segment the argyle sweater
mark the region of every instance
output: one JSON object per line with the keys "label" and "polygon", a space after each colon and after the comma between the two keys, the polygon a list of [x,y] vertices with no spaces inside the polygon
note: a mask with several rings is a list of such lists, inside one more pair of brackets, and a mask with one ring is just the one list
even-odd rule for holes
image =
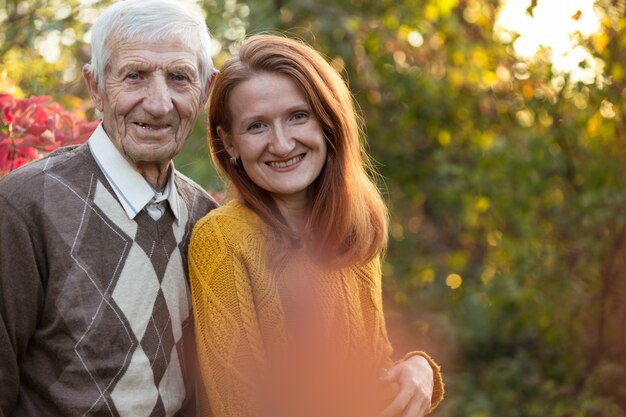
{"label": "argyle sweater", "polygon": [[[277,260],[272,258],[270,229],[254,212],[239,202],[233,201],[213,211],[199,221],[194,229],[189,248],[189,267],[199,360],[213,417],[376,417],[394,397],[393,387],[381,385],[378,381],[380,368],[391,366],[392,347],[388,339],[383,311],[380,261],[378,257],[363,265],[353,265],[339,269],[330,269],[313,260],[305,245],[283,248],[284,258]],[[431,410],[443,399],[444,389],[440,368],[425,352],[414,351],[404,356],[420,355],[427,359],[433,369],[434,385]]]}
{"label": "argyle sweater", "polygon": [[180,219],[176,219],[170,209],[156,222],[143,209],[133,220],[128,217],[85,144],[61,149],[0,179],[0,417],[49,416],[114,416],[126,417],[191,416],[195,414],[193,330],[187,273],[187,247],[191,230],[196,221],[217,205],[202,189],[179,173],[175,174],[176,186],[182,202]]}

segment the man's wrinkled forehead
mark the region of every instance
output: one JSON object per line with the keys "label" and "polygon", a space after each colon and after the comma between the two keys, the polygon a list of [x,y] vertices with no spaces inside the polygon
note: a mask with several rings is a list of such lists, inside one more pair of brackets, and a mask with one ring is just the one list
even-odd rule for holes
{"label": "man's wrinkled forehead", "polygon": [[123,51],[129,49],[133,49],[139,52],[152,50],[157,46],[170,43],[176,43],[180,44],[180,51],[191,52],[195,58],[193,63],[196,72],[200,72],[201,61],[197,43],[192,42],[188,37],[182,36],[160,36],[156,38],[149,38],[145,36],[139,35],[133,37],[123,36],[113,32],[106,40],[105,45],[109,52],[107,60],[104,67],[106,73],[110,70],[110,66],[112,61],[119,57],[119,51]]}

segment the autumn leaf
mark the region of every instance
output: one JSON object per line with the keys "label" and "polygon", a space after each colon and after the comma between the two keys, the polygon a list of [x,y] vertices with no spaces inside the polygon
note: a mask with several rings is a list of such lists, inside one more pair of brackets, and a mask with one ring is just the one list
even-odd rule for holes
{"label": "autumn leaf", "polygon": [[49,96],[33,96],[26,99],[18,99],[8,94],[1,94],[0,99],[0,112],[6,125],[2,130],[2,142],[0,146],[0,175],[19,167],[30,161],[41,157],[61,146],[76,144],[85,142],[99,123],[98,121],[88,122],[76,118],[58,103],[50,100]]}

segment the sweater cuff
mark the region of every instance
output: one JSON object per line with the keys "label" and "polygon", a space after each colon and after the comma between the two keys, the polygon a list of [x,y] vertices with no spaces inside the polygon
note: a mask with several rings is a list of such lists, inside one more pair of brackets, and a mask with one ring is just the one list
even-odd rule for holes
{"label": "sweater cuff", "polygon": [[412,357],[417,355],[421,356],[427,360],[432,369],[433,373],[433,391],[431,399],[431,406],[428,412],[432,412],[440,403],[443,399],[445,390],[442,376],[440,366],[426,353],[422,351],[411,351],[406,354],[399,362],[404,361]]}

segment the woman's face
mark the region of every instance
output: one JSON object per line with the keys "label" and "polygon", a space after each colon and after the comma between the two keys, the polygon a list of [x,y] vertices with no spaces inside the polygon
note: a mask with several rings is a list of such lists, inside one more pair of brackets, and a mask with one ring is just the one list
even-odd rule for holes
{"label": "woman's face", "polygon": [[326,161],[327,147],[322,128],[312,111],[304,93],[294,81],[285,75],[265,72],[257,74],[234,88],[227,103],[232,116],[232,124],[228,135],[218,126],[218,134],[225,140],[226,148],[230,155],[241,159],[241,163],[247,174],[254,183],[271,194],[278,203],[287,202],[307,203],[307,190],[319,175]]}

